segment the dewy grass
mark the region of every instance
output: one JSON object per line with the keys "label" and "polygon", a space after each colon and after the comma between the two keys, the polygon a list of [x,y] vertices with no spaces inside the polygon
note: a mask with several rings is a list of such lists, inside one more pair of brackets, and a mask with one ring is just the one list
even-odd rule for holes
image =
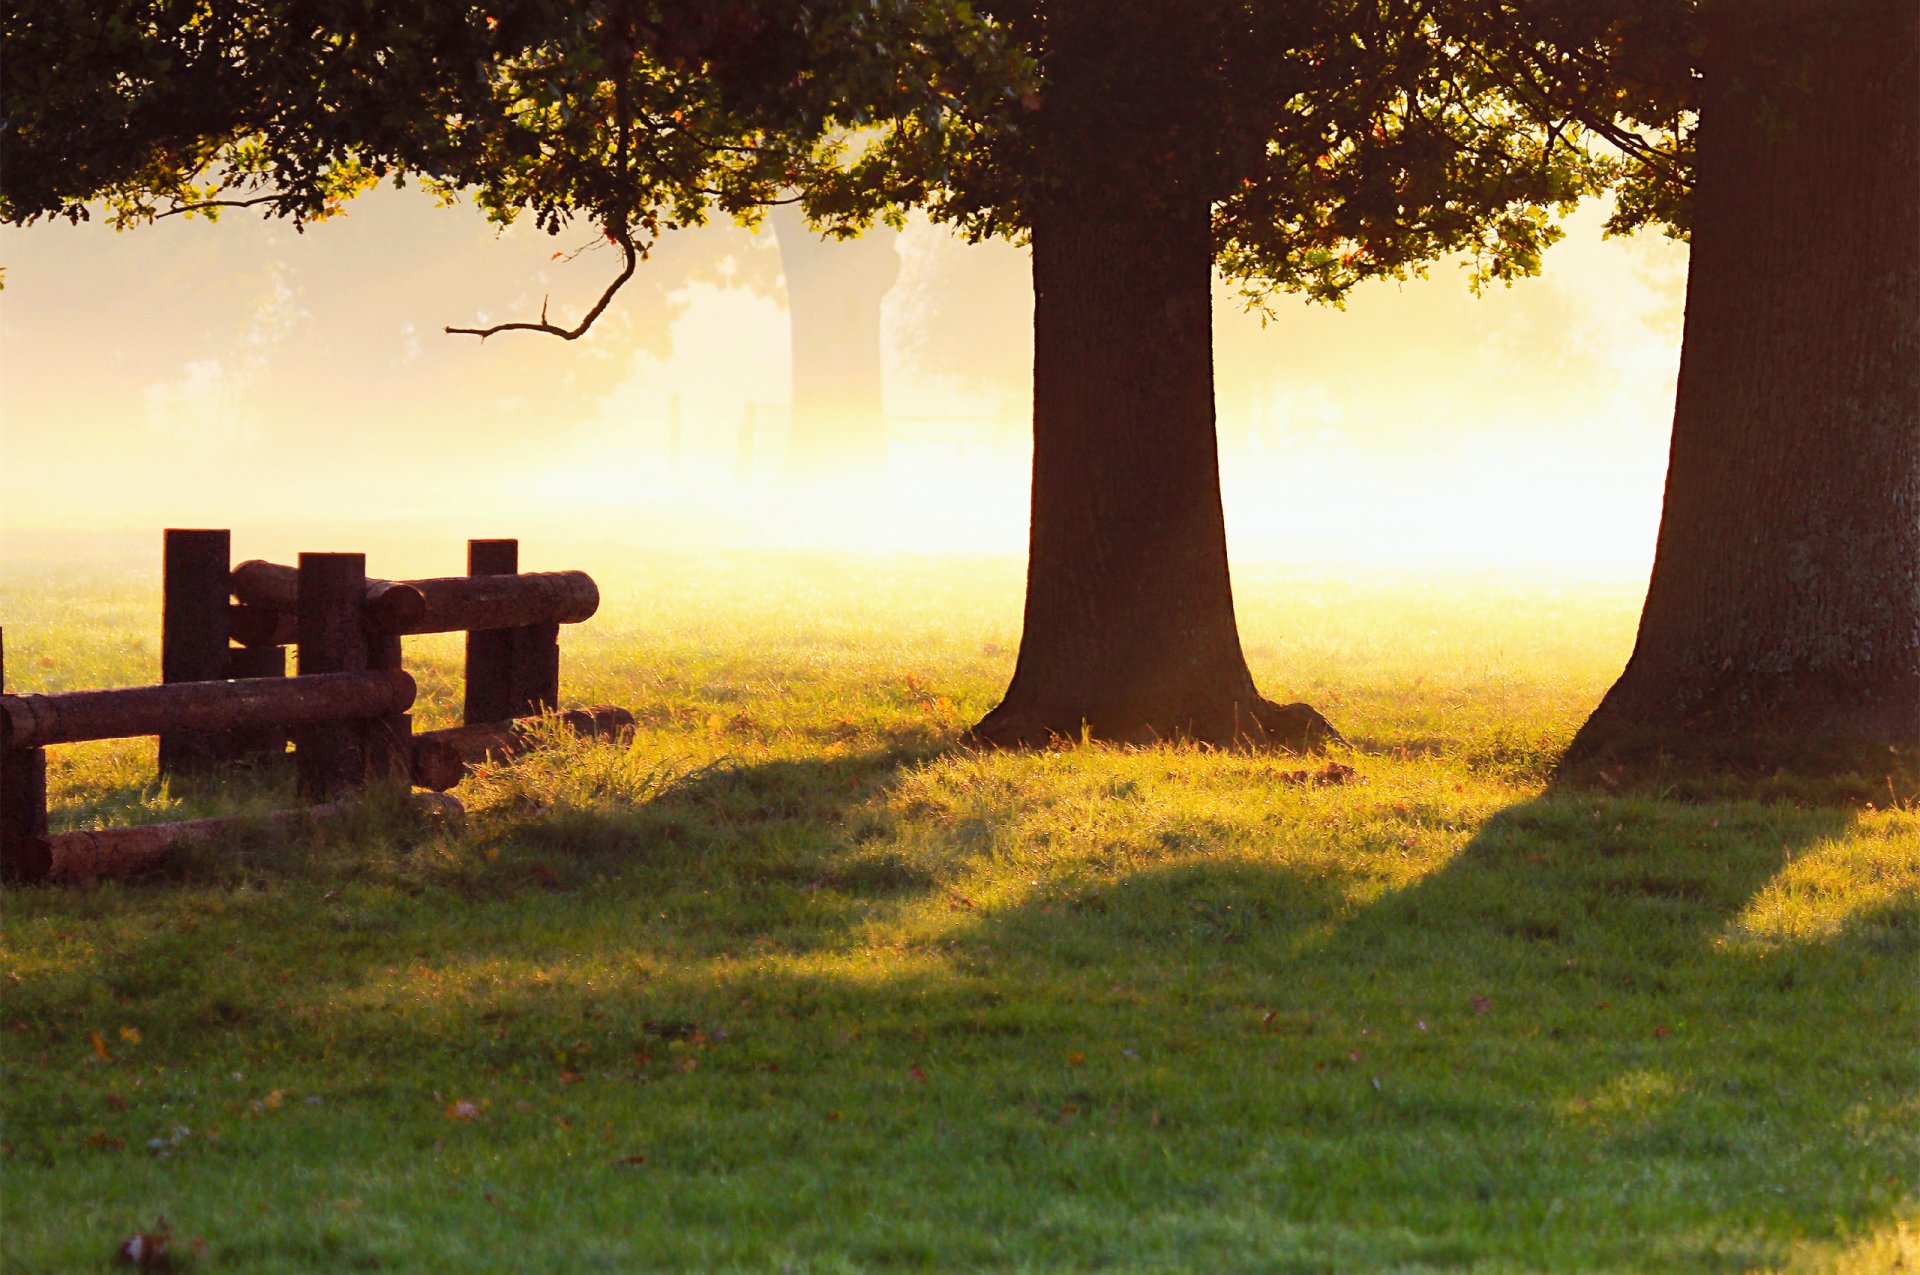
{"label": "dewy grass", "polygon": [[[597,569],[608,608],[564,640],[567,697],[631,706],[643,727],[629,746],[567,740],[468,780],[463,828],[378,811],[305,840],[236,836],[149,882],[7,893],[1,1015],[0,1254],[8,1271],[99,1269],[123,1237],[168,1218],[178,1261],[211,1271],[410,1270],[1889,1270],[1920,1258],[1920,818],[1898,791],[1874,810],[1547,793],[1550,765],[1625,654],[1636,598],[1498,586],[1362,585],[1243,570],[1238,585],[1250,658],[1267,693],[1317,703],[1355,740],[1352,783],[1303,783],[1300,760],[1169,747],[985,756],[956,742],[1005,682],[1017,637],[1019,572],[1012,564],[714,560],[644,572]],[[21,690],[151,681],[157,608],[150,586],[104,578],[62,594],[56,573],[5,588],[10,675]],[[271,771],[203,792],[154,785],[150,742],[54,750],[56,822],[70,827],[270,807],[291,795]],[[458,712],[457,641],[410,643],[426,727]]]}

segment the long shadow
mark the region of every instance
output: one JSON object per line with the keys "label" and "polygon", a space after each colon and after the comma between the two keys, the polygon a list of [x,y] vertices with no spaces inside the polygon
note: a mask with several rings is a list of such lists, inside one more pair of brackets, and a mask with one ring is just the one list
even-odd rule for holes
{"label": "long shadow", "polygon": [[[634,912],[629,949],[647,972],[452,993],[407,1017],[323,1010],[328,1048],[349,1059],[323,1113],[342,1146],[384,1146],[381,1122],[406,1119],[383,1072],[439,1057],[453,1039],[535,1105],[489,1116],[492,1138],[532,1147],[555,1120],[638,1124],[666,1195],[629,1177],[596,1180],[541,1224],[593,1227],[591,1200],[623,1199],[683,1218],[690,1246],[649,1260],[768,1265],[776,1253],[714,1239],[730,1208],[782,1219],[794,1252],[843,1253],[854,1265],[1007,1264],[1071,1239],[1080,1264],[1317,1270],[1375,1265],[1739,1269],[1781,1261],[1783,1245],[1874,1229],[1897,1215],[1920,1162],[1903,1130],[1920,1084],[1913,1029],[1920,900],[1896,895],[1809,938],[1782,937],[1754,921],[1756,901],[1850,821],[1840,813],[1553,794],[1500,813],[1438,869],[1417,876],[1372,846],[1339,872],[1288,869],[1252,850],[1172,861],[990,907],[955,900],[948,925],[896,966],[848,974],[848,935],[876,907],[943,906],[953,884],[893,845],[890,808],[903,768],[937,754],[906,744],[855,755],[715,769],[689,778],[639,810],[538,821],[514,835],[558,866],[554,907],[497,930],[492,910],[466,920],[457,951],[418,951],[419,959],[563,965],[605,915]],[[360,947],[349,931],[290,986],[189,996],[192,1030],[225,1047],[262,1035],[297,1053],[319,1051],[311,1026],[272,1002],[330,1006],[357,987],[353,957],[409,945],[413,921],[391,907],[393,928]],[[111,952],[120,996],[180,996],[177,985],[143,986],[144,966],[216,981],[231,949],[169,934]],[[354,1169],[407,1189],[437,1188],[451,1136],[436,1127]],[[297,900],[240,900],[214,926],[226,942],[250,925],[284,923]],[[976,1225],[933,1241],[915,1229],[917,1210],[931,1198]],[[856,1213],[895,1220],[850,1250],[833,1221]],[[613,887],[594,887],[592,872],[615,859],[639,870]],[[261,1253],[299,1256],[299,1236],[260,1232]],[[728,963],[764,937],[792,960]],[[111,1121],[80,1097],[52,1125]]]}
{"label": "long shadow", "polygon": [[[1738,1268],[1781,1260],[1783,1239],[1831,1240],[1888,1222],[1920,1169],[1920,1152],[1906,1132],[1920,1087],[1920,896],[1890,895],[1809,938],[1771,933],[1753,909],[1797,859],[1848,830],[1849,815],[1779,806],[1681,804],[1556,793],[1499,813],[1447,864],[1402,886],[1376,890],[1361,863],[1345,881],[1247,862],[1155,868],[1073,899],[1019,909],[982,925],[980,938],[1009,959],[1032,963],[1034,980],[1069,979],[1117,938],[1148,939],[1166,1001],[1204,1004],[1273,1039],[1260,1059],[1274,1095],[1258,1122],[1325,1126],[1339,1150],[1298,1153],[1320,1173],[1377,1172],[1414,1219],[1445,1203],[1502,1217],[1508,1231],[1588,1229],[1588,1260],[1605,1267]],[[1298,1172],[1254,1169],[1262,1153],[1248,1149],[1243,1189],[1308,1190]],[[1450,1264],[1444,1235],[1412,1223],[1403,1261]],[[1507,1260],[1546,1260],[1520,1242]]]}

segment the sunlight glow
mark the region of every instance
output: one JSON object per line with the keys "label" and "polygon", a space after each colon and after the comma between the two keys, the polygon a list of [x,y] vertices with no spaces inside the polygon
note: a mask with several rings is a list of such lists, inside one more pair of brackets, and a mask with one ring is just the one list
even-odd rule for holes
{"label": "sunlight glow", "polygon": [[[547,295],[558,315],[598,288],[601,254],[554,263],[555,240],[522,226],[498,235],[474,214],[383,191],[305,236],[273,223],[164,224],[116,236],[97,227],[42,226],[0,234],[10,275],[0,314],[7,469],[0,476],[0,527],[8,537],[180,525],[358,526],[354,544],[452,526],[461,534],[509,534],[534,524],[621,543],[1023,555],[1026,538],[1031,294],[1024,251],[1002,243],[968,248],[924,223],[899,236],[900,275],[881,308],[886,447],[829,479],[792,480],[789,313],[773,236],[717,226],[672,236],[590,339],[574,344],[508,336],[482,343],[440,335],[443,324],[538,309]],[[1597,208],[1581,212],[1541,278],[1473,300],[1450,265],[1427,281],[1362,288],[1346,311],[1283,307],[1267,324],[1241,311],[1223,282],[1216,308],[1217,401],[1225,503],[1234,560],[1350,567],[1535,569],[1575,576],[1644,579],[1657,522],[1676,357],[1684,249],[1661,240],[1604,241]]]}

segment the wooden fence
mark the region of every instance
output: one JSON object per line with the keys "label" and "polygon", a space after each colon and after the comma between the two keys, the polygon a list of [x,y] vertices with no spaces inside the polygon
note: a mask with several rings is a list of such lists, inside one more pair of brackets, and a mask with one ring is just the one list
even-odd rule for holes
{"label": "wooden fence", "polygon": [[[160,774],[180,778],[284,753],[292,738],[299,795],[314,808],[272,817],[327,817],[341,808],[338,799],[375,782],[444,790],[457,784],[472,762],[524,747],[536,715],[555,712],[559,702],[558,626],[587,620],[598,609],[598,587],[583,572],[520,573],[517,540],[470,540],[467,576],[399,581],[368,578],[363,554],[301,554],[295,567],[250,560],[231,568],[229,531],[172,529],[165,534],[160,686],[41,695],[0,694],[0,878],[18,881],[85,878],[121,868],[144,867],[180,841],[215,835],[238,820],[209,820],[48,836],[45,747],[69,742],[158,735]],[[413,678],[402,668],[403,635],[466,632],[464,727],[415,734],[412,727]],[[633,717],[622,709],[602,707],[559,714],[559,721],[582,735],[612,735],[631,728]],[[288,648],[295,650],[297,676],[288,676]],[[4,686],[4,646],[0,643],[0,686]]]}

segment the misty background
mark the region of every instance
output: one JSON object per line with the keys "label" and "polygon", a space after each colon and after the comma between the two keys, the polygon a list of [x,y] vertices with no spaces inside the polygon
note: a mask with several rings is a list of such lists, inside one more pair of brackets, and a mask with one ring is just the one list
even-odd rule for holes
{"label": "misty background", "polygon": [[[638,546],[752,546],[1018,554],[1025,550],[1032,302],[1026,250],[1003,242],[971,246],[922,221],[851,244],[819,244],[792,222],[751,233],[729,223],[668,233],[592,332],[574,344],[535,334],[452,337],[442,327],[538,317],[571,324],[618,267],[585,225],[553,238],[526,224],[499,231],[470,207],[442,208],[419,192],[378,190],[306,232],[244,213],[128,230],[62,223],[0,232],[1,533],[17,549],[131,535],[144,547],[162,525],[234,526],[237,544],[302,541],[337,528],[359,547],[374,535],[470,536],[551,534]],[[1232,556],[1305,565],[1531,569],[1644,581],[1656,530],[1680,334],[1686,248],[1656,235],[1605,241],[1592,207],[1575,216],[1542,277],[1474,299],[1452,263],[1423,280],[1366,285],[1343,312],[1280,297],[1264,323],[1223,284],[1215,308],[1218,416]]]}

